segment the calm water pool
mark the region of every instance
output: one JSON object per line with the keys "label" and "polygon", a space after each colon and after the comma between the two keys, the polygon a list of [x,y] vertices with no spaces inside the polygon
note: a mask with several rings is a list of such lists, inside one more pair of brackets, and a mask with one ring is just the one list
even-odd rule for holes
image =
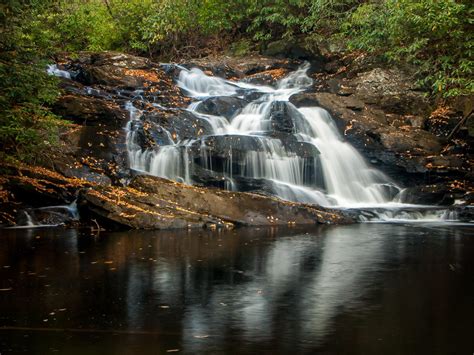
{"label": "calm water pool", "polygon": [[75,230],[46,229],[0,230],[0,353],[55,354],[85,354],[236,353],[267,354],[290,353],[355,354],[473,354],[474,348],[474,227],[466,225],[404,224],[363,224],[359,225],[302,229],[245,229],[217,232],[203,231],[102,233],[98,236]]}

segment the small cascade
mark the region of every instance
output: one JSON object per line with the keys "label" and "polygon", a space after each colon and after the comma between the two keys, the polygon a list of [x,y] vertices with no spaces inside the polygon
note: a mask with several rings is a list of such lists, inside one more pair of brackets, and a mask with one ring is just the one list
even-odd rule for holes
{"label": "small cascade", "polygon": [[327,187],[328,195],[336,200],[338,205],[346,206],[380,204],[389,202],[400,190],[386,175],[376,169],[370,168],[356,149],[342,139],[329,114],[325,109],[316,108],[303,108],[299,110],[303,115],[306,125],[302,125],[298,136],[303,141],[309,142],[315,145],[321,153],[321,162],[323,166],[323,172]]}
{"label": "small cascade", "polygon": [[197,68],[193,68],[190,70],[183,70],[181,71],[177,82],[178,86],[185,90],[191,97],[225,96],[231,96],[237,94],[238,86],[230,82],[220,78],[207,76],[203,71]]}
{"label": "small cascade", "polygon": [[[460,221],[460,220],[457,210],[452,209],[423,206],[409,205],[404,207],[388,208],[360,209],[362,210],[357,210],[358,219],[362,222],[389,223],[411,223],[415,222],[420,223],[437,223],[442,222],[451,223]],[[468,223],[473,221],[464,221]]]}
{"label": "small cascade", "polygon": [[192,183],[189,174],[189,168],[186,145],[175,144],[171,133],[163,128],[168,139],[171,144],[158,147],[151,149],[143,149],[140,144],[138,135],[138,131],[134,129],[134,125],[141,126],[140,119],[143,113],[139,110],[129,100],[124,107],[129,111],[130,117],[126,127],[127,136],[126,141],[130,168],[134,170],[169,179],[190,184]]}
{"label": "small cascade", "polygon": [[67,71],[59,69],[58,68],[56,64],[52,64],[47,66],[47,72],[50,76],[51,75],[68,79],[71,79],[71,73]]}
{"label": "small cascade", "polygon": [[[257,191],[272,194],[286,200],[347,209],[356,208],[361,210],[361,221],[447,220],[456,220],[457,216],[450,210],[411,210],[395,199],[402,189],[382,172],[369,166],[357,150],[343,139],[328,112],[320,107],[297,108],[288,101],[291,96],[311,86],[313,80],[306,74],[310,65],[306,64],[278,82],[275,88],[255,85],[243,82],[233,82],[220,78],[206,75],[201,69],[182,69],[176,84],[189,96],[197,99],[185,111],[206,124],[210,131],[203,135],[190,137],[170,137],[169,141],[146,148],[141,143],[138,134],[143,114],[130,100],[125,107],[130,113],[130,120],[127,126],[127,148],[131,168],[149,174],[190,184],[194,182],[235,191]],[[234,113],[225,117],[199,112],[199,108],[206,99],[231,96],[245,103]],[[260,95],[246,95],[257,91]],[[135,100],[144,100],[141,96]]]}
{"label": "small cascade", "polygon": [[47,206],[36,208],[31,208],[26,210],[22,210],[18,216],[17,221],[18,225],[9,228],[38,228],[55,227],[80,220],[78,219],[80,218],[77,207],[77,202],[73,200],[72,204]]}
{"label": "small cascade", "polygon": [[35,226],[35,223],[31,215],[27,211],[23,211],[26,218],[26,223],[25,227],[30,227],[30,228]]}

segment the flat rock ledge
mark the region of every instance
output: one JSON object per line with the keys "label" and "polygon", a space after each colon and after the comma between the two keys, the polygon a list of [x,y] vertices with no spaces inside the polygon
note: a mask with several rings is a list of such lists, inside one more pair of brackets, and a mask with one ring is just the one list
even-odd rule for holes
{"label": "flat rock ledge", "polygon": [[287,202],[279,199],[255,194],[225,191],[209,188],[200,188],[152,176],[138,176],[126,187],[103,186],[81,191],[79,202],[81,215],[90,219],[95,219],[100,223],[118,228],[147,229],[202,228],[215,228],[219,227],[232,228],[236,226],[282,226],[328,224],[343,224],[354,223],[353,219],[339,211],[298,203]]}

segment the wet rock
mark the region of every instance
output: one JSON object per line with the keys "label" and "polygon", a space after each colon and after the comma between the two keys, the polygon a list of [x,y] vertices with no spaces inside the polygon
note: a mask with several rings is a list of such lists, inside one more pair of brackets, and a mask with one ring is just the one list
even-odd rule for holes
{"label": "wet rock", "polygon": [[259,99],[266,94],[263,94],[265,93],[259,91],[253,90],[244,90],[241,92],[238,93],[243,96],[244,100],[249,101],[255,101]]}
{"label": "wet rock", "polygon": [[218,116],[222,116],[230,119],[234,116],[248,104],[248,101],[235,97],[222,96],[224,97],[211,97],[204,100],[196,107],[196,111],[200,112],[200,113]]}
{"label": "wet rock", "polygon": [[465,222],[470,223],[474,222],[474,207],[472,206],[465,206],[463,207],[459,207],[455,209],[455,212],[457,217],[461,222]]}
{"label": "wet rock", "polygon": [[294,133],[297,125],[304,124],[304,119],[299,111],[290,103],[283,101],[274,101],[271,105],[268,118],[271,125],[270,130],[276,133]]}
{"label": "wet rock", "polygon": [[146,114],[145,115],[143,121],[145,122],[151,122],[157,124],[162,129],[167,131],[175,142],[195,137],[198,137],[211,134],[213,132],[212,127],[209,121],[187,110],[157,110]]}
{"label": "wet rock", "polygon": [[204,71],[223,78],[233,80],[240,80],[246,77],[260,73],[277,69],[296,70],[301,63],[301,61],[284,58],[277,58],[258,55],[251,55],[237,58],[224,56],[225,57],[211,57],[195,59],[182,64],[188,68],[197,67]]}
{"label": "wet rock", "polygon": [[21,226],[31,225],[32,224],[36,226],[69,226],[67,227],[77,226],[79,222],[77,213],[74,207],[66,205],[60,206],[50,206],[35,208],[30,208],[22,210],[18,212],[15,224]]}
{"label": "wet rock", "polygon": [[156,146],[169,145],[174,143],[172,138],[170,134],[166,129],[154,122],[146,120],[147,121],[140,121],[136,120],[131,122],[130,126],[130,130],[135,133],[135,141],[140,147],[144,149],[148,149]]}
{"label": "wet rock", "polygon": [[[265,149],[263,142],[259,137],[236,135],[210,135],[194,142],[189,146],[188,151],[189,157],[194,163],[202,168],[220,172],[231,171],[238,176],[244,174],[245,162],[249,152],[263,152]],[[203,175],[199,178],[203,182]]]}
{"label": "wet rock", "polygon": [[7,165],[1,167],[4,174],[3,179],[2,189],[8,192],[8,198],[10,202],[18,203],[18,206],[41,207],[47,205],[58,205],[69,204],[75,200],[79,189],[93,185],[86,181],[75,178],[67,178],[56,172],[37,166],[32,167],[28,166],[11,166]]}
{"label": "wet rock", "polygon": [[279,80],[285,77],[290,71],[290,69],[280,68],[278,69],[273,69],[267,70],[250,75],[246,76],[243,81],[256,85],[271,86],[276,86]]}
{"label": "wet rock", "polygon": [[428,205],[450,206],[454,203],[455,199],[451,190],[444,185],[438,184],[439,185],[430,185],[411,187],[403,190],[398,197],[402,203]]}
{"label": "wet rock", "polygon": [[[263,160],[269,158],[270,151],[274,151],[273,160],[281,156],[299,158],[295,163],[301,164],[303,185],[324,188],[325,184],[323,176],[321,163],[318,156],[319,152],[315,146],[306,142],[299,142],[293,135],[285,134],[280,134],[276,137],[262,137],[235,135],[227,135],[207,136],[188,145],[188,158],[193,162],[191,172],[193,181],[205,185],[228,189],[232,187],[228,177],[239,179],[238,189],[245,191],[256,191],[246,186],[254,184],[247,178],[253,162],[260,165]],[[276,190],[266,189],[267,192]]]}
{"label": "wet rock", "polygon": [[351,223],[352,219],[346,217],[340,212],[302,204],[286,202],[278,199],[254,194],[231,192],[200,188],[185,185],[160,178],[145,176],[138,176],[132,182],[128,188],[103,188],[84,191],[80,200],[80,206],[83,214],[93,218],[97,218],[102,223],[120,226],[124,228],[157,229],[203,227],[209,224],[227,226],[261,226],[330,223]]}
{"label": "wet rock", "polygon": [[[183,96],[180,89],[174,84],[172,75],[166,71],[166,67],[156,64],[145,58],[114,52],[102,52],[98,53],[82,52],[78,54],[78,58],[62,57],[60,59],[68,70],[75,73],[74,78],[77,82],[86,85],[81,94],[94,96],[98,93],[102,96],[109,95],[109,99],[120,98],[130,100],[139,93],[153,103],[169,107],[186,107],[191,100]],[[76,93],[79,88],[78,85],[73,86],[64,84],[67,92]]]}

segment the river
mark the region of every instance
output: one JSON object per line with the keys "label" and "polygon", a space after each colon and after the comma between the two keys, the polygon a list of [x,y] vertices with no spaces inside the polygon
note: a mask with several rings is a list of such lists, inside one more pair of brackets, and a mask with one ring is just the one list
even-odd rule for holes
{"label": "river", "polygon": [[221,231],[138,231],[92,234],[88,231],[46,228],[1,230],[0,258],[0,353],[50,354],[98,354],[223,353],[275,354],[282,353],[363,354],[472,354],[474,346],[474,229],[471,224],[420,223],[394,224],[371,223],[345,226],[281,229],[256,228]]}

